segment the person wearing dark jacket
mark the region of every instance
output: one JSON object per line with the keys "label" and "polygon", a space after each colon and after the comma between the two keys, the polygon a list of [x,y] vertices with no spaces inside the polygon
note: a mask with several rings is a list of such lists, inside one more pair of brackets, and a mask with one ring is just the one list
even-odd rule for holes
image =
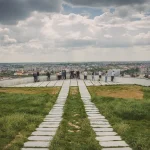
{"label": "person wearing dark jacket", "polygon": [[50,72],[48,71],[46,75],[47,75],[47,81],[50,81]]}
{"label": "person wearing dark jacket", "polygon": [[38,71],[37,73],[37,82],[39,82],[39,75],[40,75]]}
{"label": "person wearing dark jacket", "polygon": [[34,82],[37,82],[37,74],[38,73],[34,72],[33,73]]}

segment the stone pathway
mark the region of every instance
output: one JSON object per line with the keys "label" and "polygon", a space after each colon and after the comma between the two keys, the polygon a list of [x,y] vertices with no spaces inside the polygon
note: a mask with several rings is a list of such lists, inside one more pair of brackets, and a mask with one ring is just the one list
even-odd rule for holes
{"label": "stone pathway", "polygon": [[46,82],[41,82],[43,83],[38,86],[39,87],[45,87],[51,82],[49,81],[44,81]]}
{"label": "stone pathway", "polygon": [[76,86],[77,88],[78,84],[76,79],[71,79],[70,87],[71,86]]}
{"label": "stone pathway", "polygon": [[89,80],[84,80],[84,81],[87,87],[88,86],[93,86],[93,83]]}
{"label": "stone pathway", "polygon": [[101,85],[99,81],[90,81],[92,82],[94,86],[100,86]]}
{"label": "stone pathway", "polygon": [[132,150],[126,142],[122,140],[120,136],[115,132],[114,133],[113,129],[109,123],[107,119],[105,119],[105,117],[99,113],[99,111],[96,107],[94,103],[91,102],[91,96],[88,91],[86,86],[85,85],[83,80],[78,80],[78,84],[80,93],[81,95],[81,99],[83,100],[86,112],[88,116],[88,118],[92,127],[96,134],[96,139],[102,147],[103,149],[101,150]]}
{"label": "stone pathway", "polygon": [[26,87],[33,87],[31,86],[35,83],[29,83],[24,86]]}
{"label": "stone pathway", "polygon": [[65,103],[69,92],[70,80],[65,80],[67,81],[64,81],[63,85],[56,102],[52,109],[49,113],[45,118],[43,122],[40,124],[38,128],[36,128],[36,131],[32,132],[31,136],[29,137],[27,142],[25,143],[24,144],[24,148],[21,149],[24,150],[47,150],[49,149],[50,141],[52,141],[53,138],[56,133],[57,130],[61,121],[62,121],[63,109]]}
{"label": "stone pathway", "polygon": [[38,87],[44,82],[37,82],[33,84],[32,87]]}
{"label": "stone pathway", "polygon": [[56,84],[54,85],[57,87],[59,87],[63,85],[64,80],[58,80]]}
{"label": "stone pathway", "polygon": [[57,80],[53,81],[49,81],[51,82],[46,86],[49,87],[54,87],[57,82]]}
{"label": "stone pathway", "polygon": [[[29,83],[23,84],[12,86],[10,87],[52,87],[56,86],[57,87],[61,87],[63,83],[64,80],[55,80],[53,81],[46,81],[34,83]],[[95,86],[110,85],[114,85],[123,84],[125,83],[110,82],[110,81],[108,82],[100,81],[84,80],[82,81],[84,81],[86,86]],[[78,83],[76,79],[66,79],[69,80],[71,82],[70,85],[71,86],[78,86]]]}

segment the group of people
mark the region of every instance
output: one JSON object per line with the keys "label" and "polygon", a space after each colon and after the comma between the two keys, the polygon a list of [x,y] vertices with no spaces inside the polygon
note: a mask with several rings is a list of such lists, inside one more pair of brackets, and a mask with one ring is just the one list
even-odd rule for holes
{"label": "group of people", "polygon": [[[59,80],[68,78],[66,76],[66,70],[63,70],[61,71],[56,74],[57,75],[57,79]],[[80,72],[78,71],[70,71],[70,79],[75,79],[73,78],[80,79]],[[33,72],[34,82],[39,82],[39,74],[40,76],[39,72]],[[50,78],[51,74],[48,70],[46,74],[47,78],[47,81],[50,81]],[[111,76],[111,82],[115,81],[114,80],[115,73],[116,72],[112,71]],[[84,80],[87,80],[88,74],[89,73],[85,70],[83,74],[84,74]],[[104,73],[105,77],[105,82],[107,82],[108,77],[108,73],[107,71]],[[99,78],[100,81],[102,77],[102,75],[103,73],[100,71],[98,72]],[[95,73],[93,70],[92,75],[92,80],[95,80]]]}
{"label": "group of people", "polygon": [[[111,82],[113,82],[114,81],[115,73],[116,72],[112,71],[111,76]],[[106,70],[105,77],[105,82],[107,82],[108,76],[108,72]]]}
{"label": "group of people", "polygon": [[[115,81],[114,80],[115,73],[116,72],[112,71],[111,76],[111,82]],[[86,70],[84,72],[84,80],[88,80],[87,79],[88,74]],[[107,82],[108,77],[108,73],[107,71],[104,73],[105,77],[105,82]],[[99,78],[100,81],[102,77],[102,72],[100,71],[98,72]],[[95,80],[95,72],[93,70],[92,75],[92,80]]]}
{"label": "group of people", "polygon": [[57,75],[57,79],[59,80],[64,79],[66,79],[66,70],[63,70],[59,72],[55,75]]}
{"label": "group of people", "polygon": [[[98,73],[99,77],[99,81],[100,79],[101,81],[102,73],[100,70]],[[92,80],[95,80],[95,72],[93,70],[92,75]]]}
{"label": "group of people", "polygon": [[40,76],[39,72],[33,72],[34,83],[35,82],[39,82],[39,74]]}
{"label": "group of people", "polygon": [[[66,70],[63,70],[61,71],[56,74],[57,76],[58,81],[59,80],[68,78],[66,77],[66,73],[67,75]],[[74,70],[70,71],[70,79],[74,79],[75,78],[80,79],[80,72],[78,71],[72,71]]]}
{"label": "group of people", "polygon": [[72,71],[74,70],[70,71],[70,79],[74,79],[75,78],[80,79],[80,72],[78,71]]}

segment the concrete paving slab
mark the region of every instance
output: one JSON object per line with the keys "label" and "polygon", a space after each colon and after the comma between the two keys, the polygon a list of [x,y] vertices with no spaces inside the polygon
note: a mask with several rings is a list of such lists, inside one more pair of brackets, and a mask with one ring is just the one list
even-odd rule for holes
{"label": "concrete paving slab", "polygon": [[58,80],[56,84],[55,83],[55,88],[56,86],[61,87],[62,86],[64,81],[62,80]]}
{"label": "concrete paving slab", "polygon": [[38,128],[58,128],[59,126],[59,124],[47,125],[42,124],[38,126],[40,127]]}
{"label": "concrete paving slab", "polygon": [[101,85],[99,81],[90,81],[92,82],[94,86],[100,86]]}
{"label": "concrete paving slab", "polygon": [[28,139],[28,140],[33,141],[48,141],[52,140],[53,137],[51,136],[30,136]]}
{"label": "concrete paving slab", "polygon": [[49,87],[54,87],[57,81],[50,81],[50,83],[46,86]]}
{"label": "concrete paving slab", "polygon": [[62,118],[62,115],[48,115],[44,118],[56,118],[54,117],[58,118]]}
{"label": "concrete paving slab", "polygon": [[62,119],[52,118],[46,118],[43,120],[47,122],[50,121],[48,122],[56,121],[60,121],[58,122],[62,121]]}
{"label": "concrete paving slab", "polygon": [[108,141],[106,142],[99,142],[102,147],[127,147],[129,145],[127,144],[123,141]]}
{"label": "concrete paving slab", "polygon": [[121,148],[104,148],[101,150],[133,150],[129,147],[123,147]]}
{"label": "concrete paving slab", "polygon": [[54,121],[60,123],[62,121],[58,120],[43,120],[43,124],[45,122],[53,123]]}
{"label": "concrete paving slab", "polygon": [[54,136],[56,132],[47,132],[39,131],[35,131],[34,133],[33,131],[31,135],[42,136]]}
{"label": "concrete paving slab", "polygon": [[24,147],[38,147],[41,148],[39,147],[44,148],[48,148],[49,146],[49,142],[45,142],[33,141],[29,141],[25,143],[24,142]]}
{"label": "concrete paving slab", "polygon": [[91,124],[100,125],[110,125],[109,122],[105,122],[99,121],[95,122],[97,121],[90,121]]}
{"label": "concrete paving slab", "polygon": [[38,86],[40,87],[45,87],[51,82],[49,81],[45,81],[47,82],[43,82],[43,83]]}
{"label": "concrete paving slab", "polygon": [[43,83],[41,82],[37,82],[33,84],[32,87],[38,87]]}
{"label": "concrete paving slab", "polygon": [[78,86],[78,84],[76,79],[71,79],[70,86]]}
{"label": "concrete paving slab", "polygon": [[109,128],[113,126],[109,125],[92,125],[94,124],[90,125],[94,128]]}
{"label": "concrete paving slab", "polygon": [[20,150],[49,150],[49,148],[23,148]]}
{"label": "concrete paving slab", "polygon": [[94,128],[92,129],[96,132],[112,132],[113,130],[113,128]]}
{"label": "concrete paving slab", "polygon": [[115,132],[96,132],[96,135],[99,136],[114,136],[118,134]]}
{"label": "concrete paving slab", "polygon": [[100,116],[101,117],[105,117],[103,116],[99,113],[100,114],[88,114],[89,117],[96,117]]}
{"label": "concrete paving slab", "polygon": [[101,118],[99,119],[95,118],[97,119],[93,118],[95,119],[88,119],[91,121],[100,122],[98,121],[107,122],[109,121],[106,119]]}
{"label": "concrete paving slab", "polygon": [[96,140],[103,142],[104,141],[121,141],[122,140],[120,136],[104,136],[100,137],[96,137]]}
{"label": "concrete paving slab", "polygon": [[100,114],[98,111],[94,112],[89,111],[85,113],[87,113],[87,115],[92,114]]}
{"label": "concrete paving slab", "polygon": [[59,122],[43,122],[39,125],[59,125],[61,123]]}
{"label": "concrete paving slab", "polygon": [[29,83],[24,86],[26,87],[33,87],[31,86],[35,83]]}
{"label": "concrete paving slab", "polygon": [[91,116],[93,117],[89,116],[87,117],[92,120],[93,119],[98,119],[96,120],[101,119],[105,119],[105,117],[103,116]]}
{"label": "concrete paving slab", "polygon": [[36,132],[37,131],[50,132],[54,132],[58,129],[56,128],[36,128]]}
{"label": "concrete paving slab", "polygon": [[86,108],[84,109],[88,112],[99,112],[99,110],[97,109],[86,109]]}

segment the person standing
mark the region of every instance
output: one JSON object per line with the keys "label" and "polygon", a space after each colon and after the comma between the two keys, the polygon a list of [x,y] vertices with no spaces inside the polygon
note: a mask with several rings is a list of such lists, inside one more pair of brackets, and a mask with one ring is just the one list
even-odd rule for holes
{"label": "person standing", "polygon": [[64,77],[66,80],[66,70],[64,70]]}
{"label": "person standing", "polygon": [[113,71],[111,75],[111,80],[113,83],[114,80],[115,72]]}
{"label": "person standing", "polygon": [[63,79],[62,78],[62,72],[60,70],[59,74],[60,78],[59,76],[59,80]]}
{"label": "person standing", "polygon": [[50,72],[48,71],[46,75],[47,75],[47,81],[50,81]]}
{"label": "person standing", "polygon": [[80,79],[80,71],[78,71],[78,79]]}
{"label": "person standing", "polygon": [[34,72],[33,73],[34,82],[37,82],[37,74],[38,73]]}
{"label": "person standing", "polygon": [[40,75],[38,70],[37,75],[37,82],[39,82],[39,75]]}
{"label": "person standing", "polygon": [[59,79],[59,72],[56,73],[57,79],[58,81]]}
{"label": "person standing", "polygon": [[62,70],[62,79],[66,79],[66,71],[64,70]]}
{"label": "person standing", "polygon": [[62,79],[64,79],[65,78],[64,71],[63,69],[62,71]]}
{"label": "person standing", "polygon": [[105,77],[105,82],[107,82],[108,74],[108,72],[106,70]]}
{"label": "person standing", "polygon": [[92,80],[95,80],[95,76],[94,78],[95,74],[93,70],[92,75]]}
{"label": "person standing", "polygon": [[84,80],[87,80],[87,71],[85,69],[84,74]]}
{"label": "person standing", "polygon": [[74,78],[76,78],[76,71],[72,72],[74,73]]}
{"label": "person standing", "polygon": [[100,70],[99,72],[99,80],[100,80],[102,76],[102,72]]}
{"label": "person standing", "polygon": [[78,80],[79,77],[79,71],[77,69],[76,74]]}
{"label": "person standing", "polygon": [[71,72],[70,79],[73,79],[74,77],[74,71],[72,70]]}

